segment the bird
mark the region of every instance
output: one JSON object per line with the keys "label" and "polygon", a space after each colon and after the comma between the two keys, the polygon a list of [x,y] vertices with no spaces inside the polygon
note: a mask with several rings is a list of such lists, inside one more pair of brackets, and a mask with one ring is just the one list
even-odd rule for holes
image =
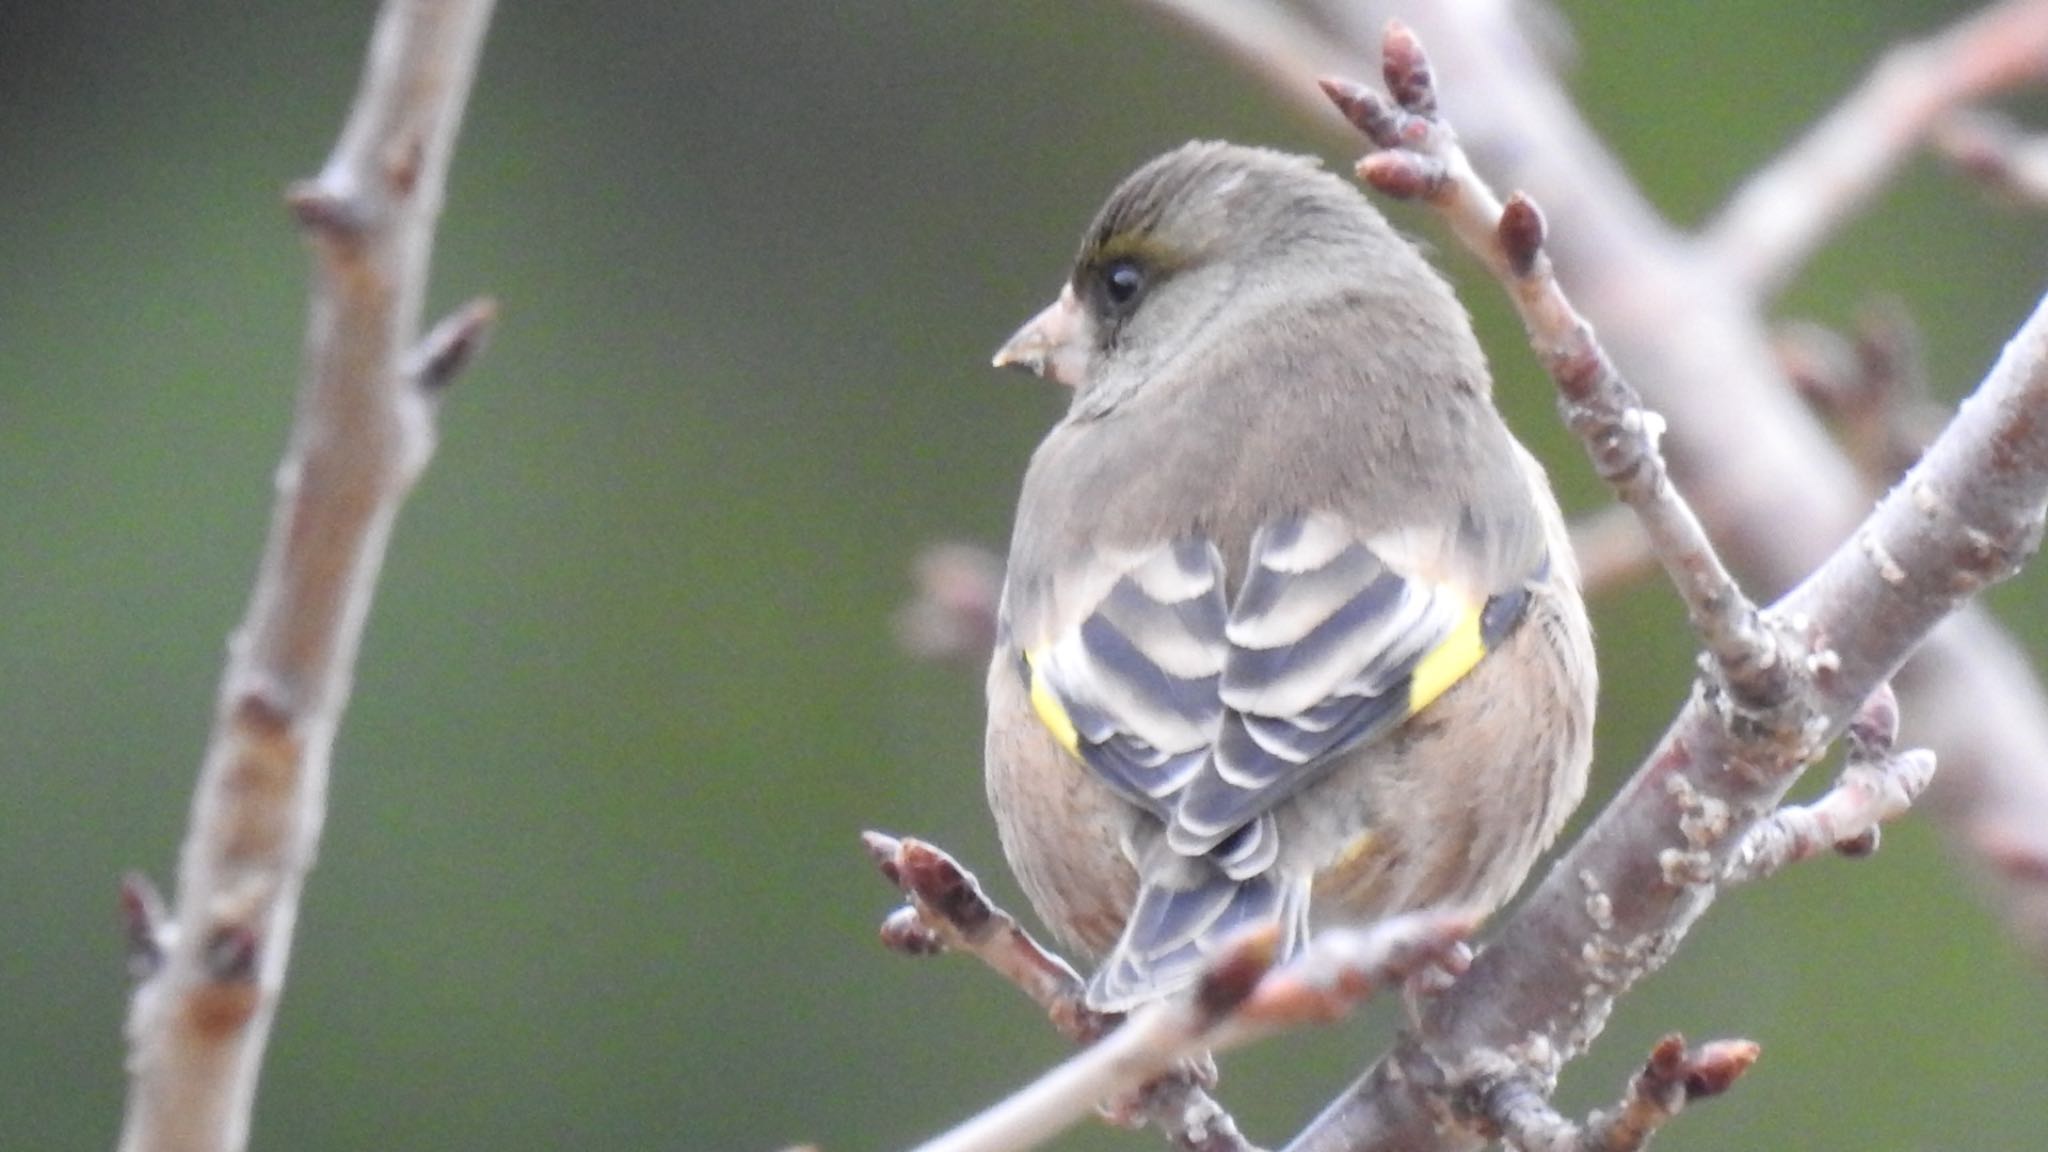
{"label": "bird", "polygon": [[1068,408],[1031,455],[1019,495],[987,681],[986,790],[1004,853],[1031,906],[1064,945],[1098,963],[1084,990],[1088,1008],[1115,1014],[1185,991],[1236,932],[1266,925],[1284,962],[1320,928],[1439,907],[1483,916],[1510,898],[1585,793],[1598,672],[1566,526],[1545,472],[1496,411],[1485,356],[1451,287],[1355,187],[1308,157],[1215,141],[1193,141],[1144,164],[1118,186],[1092,219],[1056,299],[1022,326],[993,359],[1071,389]]}

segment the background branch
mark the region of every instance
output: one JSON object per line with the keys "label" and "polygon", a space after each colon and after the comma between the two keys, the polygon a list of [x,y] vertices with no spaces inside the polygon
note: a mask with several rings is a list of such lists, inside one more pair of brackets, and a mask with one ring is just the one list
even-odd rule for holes
{"label": "background branch", "polygon": [[2018,85],[2039,82],[2048,71],[2048,5],[2037,0],[2007,0],[1976,13],[1935,37],[1891,49],[1856,90],[1780,157],[1747,179],[1699,238],[1710,260],[1758,299],[1773,296],[1835,228],[1844,223],[1955,110]]}
{"label": "background branch", "polygon": [[477,345],[491,309],[473,305],[422,346],[420,331],[430,253],[453,145],[491,8],[490,0],[390,0],[378,17],[357,101],[333,153],[317,178],[294,188],[289,198],[315,253],[314,289],[297,414],[278,480],[272,523],[247,615],[234,635],[181,857],[173,923],[160,933],[163,955],[135,991],[129,1025],[131,1081],[122,1152],[236,1152],[246,1145],[261,1059],[280,997],[303,884],[313,861],[325,812],[329,761],[378,573],[399,506],[433,451],[432,396]]}
{"label": "background branch", "polygon": [[[1550,274],[1541,215],[1519,195],[1503,207],[1471,170],[1447,127],[1440,125],[1429,65],[1408,29],[1391,23],[1385,37],[1386,80],[1396,107],[1354,84],[1326,83],[1333,101],[1382,149],[1359,163],[1360,176],[1393,195],[1423,195],[1504,283],[1599,470],[1641,516],[1711,655],[1706,678],[1657,753],[1505,927],[1497,943],[1380,1066],[1297,1140],[1296,1148],[1405,1148],[1453,1137],[1443,1119],[1465,1100],[1467,1137],[1489,1130],[1522,1130],[1524,1143],[1555,1143],[1564,1129],[1552,1118],[1529,1124],[1528,1090],[1501,1092],[1487,1085],[1544,1086],[1599,1034],[1618,994],[1661,965],[1715,896],[1717,876],[1766,872],[1821,843],[1847,845],[1873,835],[1877,820],[1902,808],[1931,775],[1931,761],[1909,756],[1888,776],[1866,762],[1891,747],[1897,717],[1884,679],[1938,621],[1986,583],[2010,574],[2039,544],[2048,488],[2048,300],[2044,300],[1974,400],[1867,524],[1791,599],[1735,633],[1711,607],[1752,612],[1720,571],[1689,510],[1664,479],[1654,439],[1626,419],[1648,420]],[[1814,809],[1786,812],[1757,825],[1860,701],[1850,780]],[[1730,638],[1747,634],[1769,641],[1749,657]]]}
{"label": "background branch", "polygon": [[[2038,545],[2048,502],[2048,299],[2044,299],[1979,390],[1917,468],[1814,577],[1770,611],[1782,621],[1800,621],[1816,650],[1830,654],[1810,683],[1816,723],[1810,731],[1775,732],[1732,721],[1711,689],[1697,693],[1642,768],[1497,934],[1464,979],[1430,1005],[1420,1028],[1289,1146],[1297,1152],[1354,1152],[1460,1145],[1441,1130],[1444,1091],[1519,1073],[1546,1082],[1600,1032],[1618,995],[1666,960],[1717,893],[1717,879],[1750,828],[1774,808],[1801,769],[1910,652],[1915,643],[1968,596],[2007,574]],[[1462,1143],[1478,1146],[1474,1128]]]}
{"label": "background branch", "polygon": [[[1737,575],[1762,593],[1780,592],[1808,576],[1851,531],[1869,505],[1870,486],[1813,412],[1785,382],[1754,286],[1716,254],[1661,217],[1583,119],[1549,65],[1512,18],[1513,6],[1473,0],[1447,0],[1404,14],[1427,43],[1461,142],[1490,183],[1523,190],[1546,208],[1558,278],[1596,329],[1621,372],[1670,424],[1664,447],[1674,475]],[[2048,874],[2027,864],[2048,857],[2048,715],[2048,699],[2030,662],[2008,633],[1976,607],[1964,607],[1926,642],[1897,679],[1910,738],[1933,748],[1943,768],[1925,807],[1982,866],[2008,925],[2039,961],[2048,964]],[[1308,108],[1314,95],[1305,79],[1281,80],[1287,69],[1373,59],[1392,3],[1334,4],[1315,22],[1277,2],[1237,5],[1204,0],[1137,0],[1142,7],[1167,10],[1234,59],[1258,61],[1252,70],[1292,102]],[[1930,115],[1995,88],[2040,77],[2041,0],[2000,3],[1932,40],[1944,71]],[[1893,128],[1860,111],[1832,116],[1829,137],[1855,124],[1890,134]],[[1926,130],[1915,115],[1899,142],[1874,151],[1890,158]],[[1825,200],[1841,214],[1859,203],[1852,195]],[[1895,160],[1885,158],[1868,179],[1890,171]],[[1888,92],[1897,81],[1886,78],[1867,87]],[[1884,106],[1868,95],[1851,108]]]}
{"label": "background branch", "polygon": [[2048,139],[2023,132],[2014,122],[2003,116],[1974,109],[1962,109],[1947,116],[1934,132],[1933,143],[1937,150],[1967,173],[2018,205],[2037,208],[2048,205]]}

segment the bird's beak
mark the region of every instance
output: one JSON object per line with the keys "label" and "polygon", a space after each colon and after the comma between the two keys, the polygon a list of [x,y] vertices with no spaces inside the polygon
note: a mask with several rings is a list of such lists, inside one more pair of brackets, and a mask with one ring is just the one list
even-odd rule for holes
{"label": "bird's beak", "polygon": [[1063,288],[1057,300],[1029,320],[998,350],[993,359],[993,366],[1019,368],[1069,388],[1077,387],[1082,378],[1088,357],[1089,325],[1070,284]]}

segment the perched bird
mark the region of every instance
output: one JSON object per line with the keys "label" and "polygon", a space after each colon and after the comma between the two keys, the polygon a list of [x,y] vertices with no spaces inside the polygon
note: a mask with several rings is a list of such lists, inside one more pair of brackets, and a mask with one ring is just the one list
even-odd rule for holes
{"label": "perched bird", "polygon": [[1287,954],[1319,923],[1354,923],[1436,905],[1489,911],[1510,896],[1584,793],[1597,674],[1563,519],[1541,469],[1500,420],[1481,350],[1451,289],[1353,186],[1300,157],[1219,143],[1188,143],[1127,177],[1093,219],[1058,300],[1028,322],[994,358],[1072,388],[1072,405],[1032,456],[1017,511],[988,686],[987,790],[1008,860],[1040,916],[1066,944],[1102,961],[1087,989],[1090,1007],[1119,1012],[1187,986],[1217,945],[1245,925],[1276,922]]}

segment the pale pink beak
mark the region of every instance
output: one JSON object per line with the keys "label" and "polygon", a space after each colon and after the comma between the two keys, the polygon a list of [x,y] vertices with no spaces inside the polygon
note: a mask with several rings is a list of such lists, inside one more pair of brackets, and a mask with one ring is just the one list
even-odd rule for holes
{"label": "pale pink beak", "polygon": [[1089,325],[1070,284],[1063,288],[1057,300],[1029,320],[998,350],[993,359],[993,366],[1019,368],[1072,389],[1081,382],[1087,364],[1090,340]]}

